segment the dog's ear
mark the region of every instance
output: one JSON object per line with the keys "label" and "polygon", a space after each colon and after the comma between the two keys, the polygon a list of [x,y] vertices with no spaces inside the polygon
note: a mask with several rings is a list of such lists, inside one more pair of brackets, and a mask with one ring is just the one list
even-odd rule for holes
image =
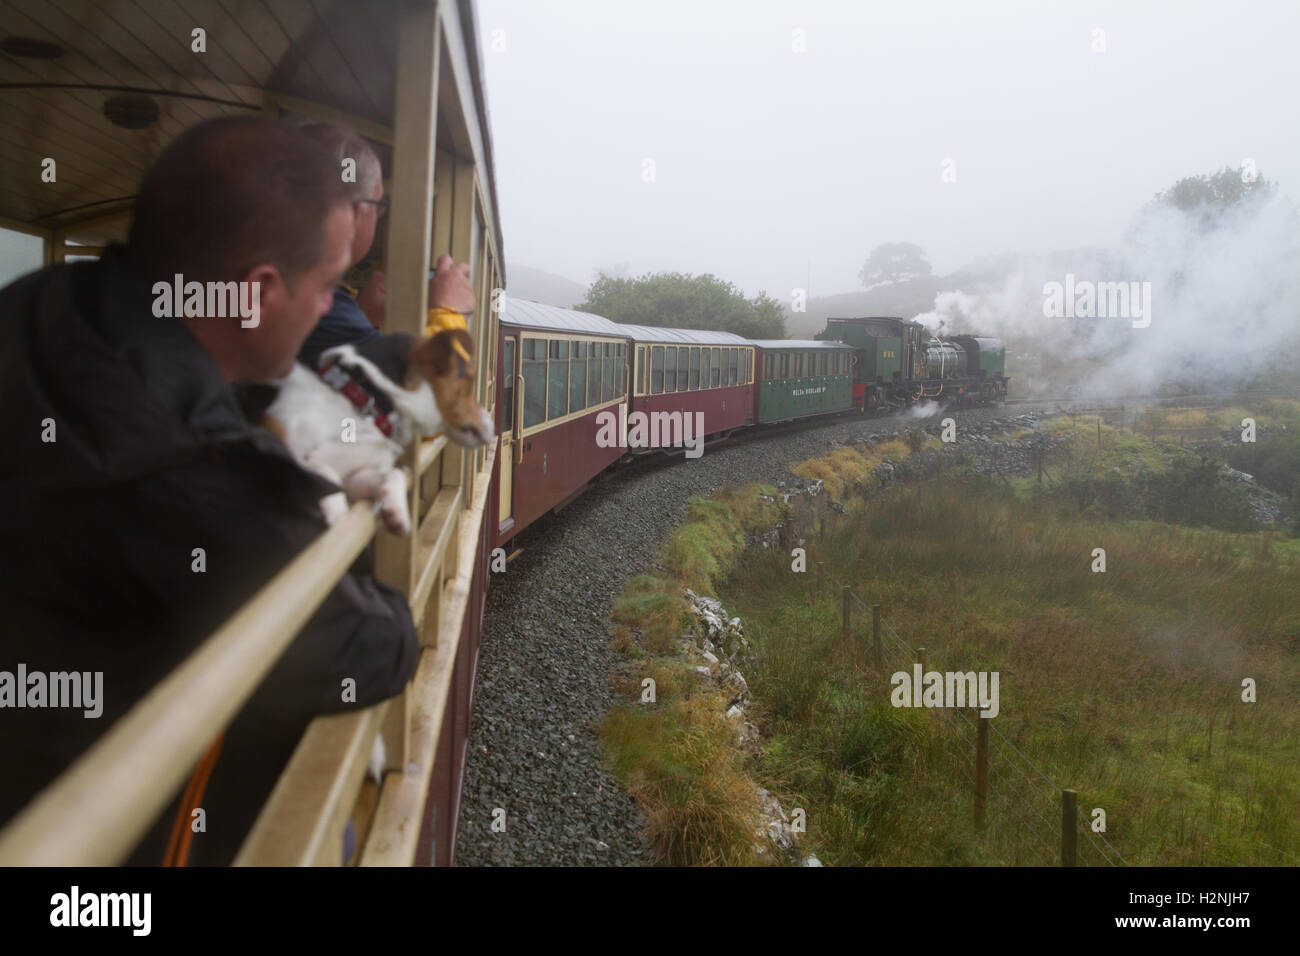
{"label": "dog's ear", "polygon": [[432,382],[436,379],[472,379],[474,375],[472,360],[473,340],[465,330],[454,329],[441,331],[425,340],[412,350],[410,366],[411,373]]}

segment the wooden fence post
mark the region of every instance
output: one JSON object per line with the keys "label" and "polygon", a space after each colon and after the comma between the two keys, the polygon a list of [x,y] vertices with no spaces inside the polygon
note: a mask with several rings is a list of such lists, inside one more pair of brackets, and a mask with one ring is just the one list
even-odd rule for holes
{"label": "wooden fence post", "polygon": [[1077,855],[1077,791],[1065,788],[1062,792],[1061,864],[1062,867],[1076,867]]}
{"label": "wooden fence post", "polygon": [[987,782],[988,768],[988,719],[979,716],[978,710],[973,710],[977,729],[976,740],[976,753],[975,806],[974,811],[975,825],[980,828],[984,828],[986,816]]}
{"label": "wooden fence post", "polygon": [[844,638],[847,639],[849,635],[851,618],[851,594],[850,587],[846,585],[842,587],[842,633]]}
{"label": "wooden fence post", "polygon": [[880,604],[872,604],[873,631],[873,646],[876,665],[878,669],[882,664],[882,653],[880,623]]}

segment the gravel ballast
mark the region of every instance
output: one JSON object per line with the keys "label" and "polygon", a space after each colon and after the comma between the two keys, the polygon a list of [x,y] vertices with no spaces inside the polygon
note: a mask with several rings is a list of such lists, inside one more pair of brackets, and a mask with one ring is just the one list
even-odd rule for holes
{"label": "gravel ballast", "polygon": [[[629,579],[652,563],[665,537],[684,520],[685,503],[691,496],[708,496],[721,487],[753,481],[803,485],[787,466],[827,453],[835,446],[863,436],[881,436],[918,427],[933,427],[947,414],[958,420],[958,431],[1035,412],[1034,406],[959,409],[926,417],[855,418],[776,432],[752,434],[710,447],[697,459],[660,456],[619,468],[557,514],[546,517],[520,537],[523,550],[490,584],[478,669],[455,857],[459,865],[635,865],[652,861],[640,833],[644,821],[635,801],[602,765],[598,726],[616,700],[610,677],[616,662],[606,625],[611,603]],[[492,832],[493,810],[505,810],[505,831]]]}

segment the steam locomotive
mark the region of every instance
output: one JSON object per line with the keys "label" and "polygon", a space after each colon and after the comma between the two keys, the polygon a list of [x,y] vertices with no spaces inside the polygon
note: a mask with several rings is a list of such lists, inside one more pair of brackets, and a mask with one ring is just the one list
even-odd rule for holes
{"label": "steam locomotive", "polygon": [[941,399],[961,403],[986,403],[1006,398],[1008,380],[1005,375],[1005,347],[1000,339],[975,335],[934,336],[920,323],[892,317],[829,318],[826,329],[814,337],[818,340],[843,342],[855,349],[852,370],[852,404],[862,411],[907,405],[916,401]]}

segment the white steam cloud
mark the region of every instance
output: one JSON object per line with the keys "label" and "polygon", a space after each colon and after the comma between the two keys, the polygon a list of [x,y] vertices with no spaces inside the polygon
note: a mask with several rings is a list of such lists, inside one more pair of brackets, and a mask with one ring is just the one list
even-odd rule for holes
{"label": "white steam cloud", "polygon": [[[932,310],[915,318],[941,334],[976,331],[1004,338],[1013,394],[1048,394],[1074,383],[1084,396],[1147,393],[1169,383],[1199,389],[1237,387],[1280,365],[1293,367],[1300,358],[1300,214],[1293,203],[1277,194],[1255,196],[1221,211],[1202,208],[1189,212],[1158,202],[1142,209],[1115,248],[1020,258],[996,290],[939,293]],[[1066,283],[1068,274],[1075,285],[1120,282],[1151,283],[1150,325],[1134,328],[1136,316],[1067,318],[1044,315],[1047,284]]]}

